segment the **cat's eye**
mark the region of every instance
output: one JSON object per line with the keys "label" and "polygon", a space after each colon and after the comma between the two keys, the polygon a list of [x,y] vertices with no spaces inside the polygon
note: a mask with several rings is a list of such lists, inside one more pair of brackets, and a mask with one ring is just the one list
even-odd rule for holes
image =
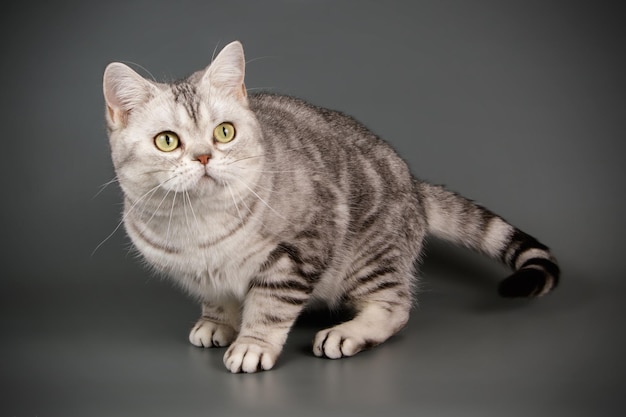
{"label": "cat's eye", "polygon": [[214,130],[213,134],[216,141],[220,143],[227,143],[231,141],[235,138],[236,131],[234,125],[228,122],[225,122],[218,125]]}
{"label": "cat's eye", "polygon": [[179,138],[177,134],[173,132],[165,131],[167,132],[162,132],[158,134],[155,138],[155,146],[161,151],[166,152],[170,152],[178,148],[180,144]]}

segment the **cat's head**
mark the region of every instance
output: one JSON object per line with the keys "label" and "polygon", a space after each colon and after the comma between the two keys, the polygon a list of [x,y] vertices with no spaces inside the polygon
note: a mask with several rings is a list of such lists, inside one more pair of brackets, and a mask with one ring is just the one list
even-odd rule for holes
{"label": "cat's head", "polygon": [[104,74],[103,86],[106,105],[106,115],[113,161],[120,185],[127,196],[136,199],[143,198],[150,193],[174,195],[179,192],[213,199],[217,201],[242,193],[256,181],[262,166],[262,134],[254,114],[250,111],[244,81],[245,63],[243,49],[238,41],[226,46],[206,69],[198,72],[183,81],[167,84],[147,80],[126,65],[119,63],[109,63]]}

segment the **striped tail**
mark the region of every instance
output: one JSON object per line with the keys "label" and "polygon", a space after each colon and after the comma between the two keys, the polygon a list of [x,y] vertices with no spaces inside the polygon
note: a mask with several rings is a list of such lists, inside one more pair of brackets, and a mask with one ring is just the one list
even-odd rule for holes
{"label": "striped tail", "polygon": [[548,248],[533,237],[516,228],[497,215],[467,199],[440,186],[416,182],[416,188],[425,208],[429,233],[452,242],[486,254],[505,263],[515,272],[500,283],[499,294],[505,297],[532,297],[545,295],[557,286],[560,273],[556,260]]}

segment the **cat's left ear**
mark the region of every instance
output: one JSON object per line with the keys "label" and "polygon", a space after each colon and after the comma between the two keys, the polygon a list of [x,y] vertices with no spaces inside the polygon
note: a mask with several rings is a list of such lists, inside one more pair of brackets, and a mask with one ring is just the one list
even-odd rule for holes
{"label": "cat's left ear", "polygon": [[234,41],[223,48],[207,69],[203,77],[203,82],[208,84],[213,88],[221,89],[227,93],[232,95],[243,102],[247,104],[247,94],[244,82],[245,72],[245,58],[242,44],[238,41]]}

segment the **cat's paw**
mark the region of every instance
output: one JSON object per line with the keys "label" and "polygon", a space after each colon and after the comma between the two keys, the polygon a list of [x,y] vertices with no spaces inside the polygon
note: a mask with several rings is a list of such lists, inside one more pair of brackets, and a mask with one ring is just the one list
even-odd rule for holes
{"label": "cat's paw", "polygon": [[366,338],[353,329],[348,326],[339,325],[332,328],[319,331],[316,335],[313,344],[313,354],[319,357],[326,357],[332,359],[337,359],[343,357],[352,356],[361,351],[376,345],[378,343],[372,340]]}
{"label": "cat's paw", "polygon": [[278,357],[280,350],[273,347],[268,344],[248,338],[242,337],[232,344],[227,351],[224,357],[224,363],[226,367],[230,372],[235,373],[243,372],[248,373],[253,373],[259,371],[272,369]]}
{"label": "cat's paw", "polygon": [[201,318],[191,330],[189,336],[189,341],[195,346],[208,348],[211,347],[224,347],[230,345],[236,336],[236,331],[231,327],[227,325],[213,322]]}

